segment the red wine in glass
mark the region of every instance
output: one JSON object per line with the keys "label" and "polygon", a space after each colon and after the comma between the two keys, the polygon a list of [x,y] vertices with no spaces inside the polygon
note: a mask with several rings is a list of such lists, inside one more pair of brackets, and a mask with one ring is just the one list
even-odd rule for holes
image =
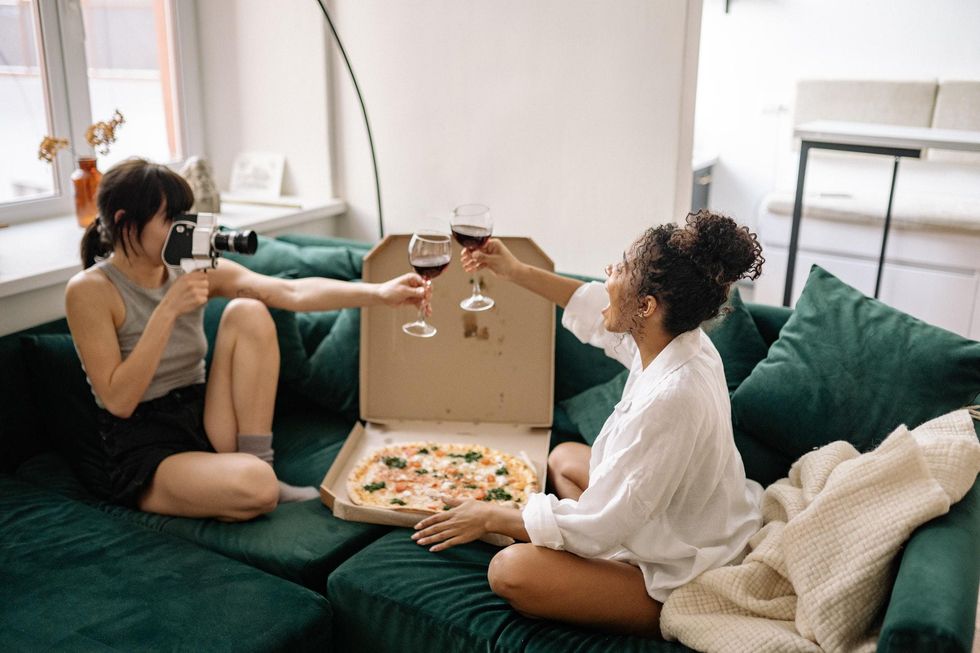
{"label": "red wine in glass", "polygon": [[[471,252],[478,249],[482,249],[491,235],[493,224],[489,208],[480,204],[468,204],[455,207],[452,213],[450,227],[457,242],[465,249]],[[479,277],[474,274],[471,278],[472,292],[471,296],[460,302],[460,307],[468,311],[483,311],[494,307],[494,300],[490,297],[483,294]]]}
{"label": "red wine in glass", "polygon": [[[408,250],[409,262],[415,270],[424,280],[426,287],[430,286],[433,279],[441,274],[450,263],[452,251],[451,244],[451,239],[448,233],[427,231],[419,231],[414,234],[410,240]],[[426,338],[434,336],[437,332],[436,328],[426,322],[425,317],[425,308],[426,304],[424,300],[419,306],[417,319],[413,322],[407,323],[402,326],[404,332],[413,336]]]}
{"label": "red wine in glass", "polygon": [[468,225],[453,225],[452,232],[455,239],[463,248],[470,249],[480,249],[490,237],[492,232],[490,228]]}
{"label": "red wine in glass", "polygon": [[411,263],[416,272],[426,280],[432,280],[438,276],[448,267],[450,260],[450,256],[432,256],[412,259]]}

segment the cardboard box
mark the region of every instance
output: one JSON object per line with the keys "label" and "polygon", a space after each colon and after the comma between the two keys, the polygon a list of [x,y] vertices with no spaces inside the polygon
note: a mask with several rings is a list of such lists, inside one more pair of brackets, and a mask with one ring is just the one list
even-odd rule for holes
{"label": "cardboard box", "polygon": [[[400,327],[417,316],[414,308],[371,307],[361,312],[360,369],[360,413],[365,425],[356,424],[320,486],[321,499],[339,519],[411,527],[428,513],[388,510],[351,503],[346,488],[347,478],[355,465],[377,447],[398,442],[420,441],[477,443],[531,460],[537,473],[540,487],[544,487],[553,406],[555,314],[554,304],[515,285],[497,280],[491,272],[479,273],[485,293],[497,302],[491,310],[475,313],[464,311],[458,304],[471,293],[470,278],[459,263],[460,248],[454,243],[453,260],[445,272],[433,281],[432,314],[427,321],[439,330],[433,338],[419,338],[405,334]],[[408,260],[408,235],[388,236],[365,257],[363,278],[368,282],[380,282],[411,270]],[[503,238],[504,242],[520,260],[552,271],[554,263],[528,238]],[[489,540],[503,544],[499,537]]]}

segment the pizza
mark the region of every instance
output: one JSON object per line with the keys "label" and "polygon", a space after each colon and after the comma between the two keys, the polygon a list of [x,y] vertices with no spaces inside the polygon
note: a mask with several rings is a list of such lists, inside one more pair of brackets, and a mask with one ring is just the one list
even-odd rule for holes
{"label": "pizza", "polygon": [[389,445],[375,450],[356,465],[348,478],[348,495],[355,504],[388,509],[433,512],[449,509],[442,497],[478,500],[525,505],[529,494],[538,491],[538,481],[532,466],[519,457],[480,445],[451,443],[414,442]]}

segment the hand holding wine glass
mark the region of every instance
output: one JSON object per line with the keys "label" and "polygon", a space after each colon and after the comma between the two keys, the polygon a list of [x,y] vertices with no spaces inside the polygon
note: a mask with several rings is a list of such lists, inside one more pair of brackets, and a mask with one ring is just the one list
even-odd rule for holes
{"label": "hand holding wine glass", "polygon": [[[421,231],[413,234],[408,247],[409,260],[414,269],[425,281],[427,292],[431,286],[431,281],[445,270],[451,259],[451,241],[448,234],[428,231]],[[428,311],[428,300],[423,300],[419,307],[418,317],[415,321],[403,325],[403,331],[408,334],[419,337],[432,337],[437,333],[437,329],[425,322],[425,316]]]}
{"label": "hand holding wine glass", "polygon": [[[451,225],[453,234],[458,243],[467,251],[478,250],[483,247],[492,234],[492,220],[488,206],[477,204],[467,204],[456,207],[452,212]],[[468,311],[483,311],[494,307],[494,300],[488,296],[483,295],[478,277],[471,277],[472,295],[460,303],[461,308]]]}
{"label": "hand holding wine glass", "polygon": [[499,239],[490,238],[480,250],[463,250],[461,257],[461,262],[465,271],[471,273],[485,269],[491,270],[494,274],[502,279],[512,281],[521,263]]}
{"label": "hand holding wine glass", "polygon": [[428,294],[428,287],[424,278],[415,273],[406,273],[378,285],[378,297],[383,304],[393,307],[409,304],[419,307],[423,307]]}

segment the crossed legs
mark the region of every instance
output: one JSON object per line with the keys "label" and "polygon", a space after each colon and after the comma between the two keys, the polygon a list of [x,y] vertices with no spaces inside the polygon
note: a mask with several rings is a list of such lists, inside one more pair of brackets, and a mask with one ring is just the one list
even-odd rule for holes
{"label": "crossed legs", "polygon": [[495,555],[489,566],[488,580],[494,592],[509,602],[516,611],[528,617],[551,619],[612,632],[660,638],[659,619],[662,605],[647,594],[645,583],[639,568],[623,562],[583,558],[566,551],[558,551],[523,543],[509,546]]}
{"label": "crossed legs", "polygon": [[[488,572],[488,579],[494,592],[508,601],[516,611],[528,617],[552,619],[607,631],[650,637],[660,637],[659,619],[662,605],[648,595],[640,568],[623,562],[583,558],[566,551],[558,551],[529,544],[516,544],[499,551],[492,560]],[[586,444],[566,443],[556,447],[549,456],[549,479],[558,497],[578,499],[588,485],[590,449]]]}
{"label": "crossed legs", "polygon": [[140,502],[141,510],[162,514],[193,517],[212,517],[233,521],[248,520],[276,508],[280,489],[271,466],[253,455],[236,452],[238,434],[263,435],[271,433],[279,367],[279,356],[275,326],[264,303],[249,299],[235,299],[225,308],[219,328],[205,397],[204,424],[207,435],[217,453],[187,452],[169,456],[158,467],[151,484]]}

